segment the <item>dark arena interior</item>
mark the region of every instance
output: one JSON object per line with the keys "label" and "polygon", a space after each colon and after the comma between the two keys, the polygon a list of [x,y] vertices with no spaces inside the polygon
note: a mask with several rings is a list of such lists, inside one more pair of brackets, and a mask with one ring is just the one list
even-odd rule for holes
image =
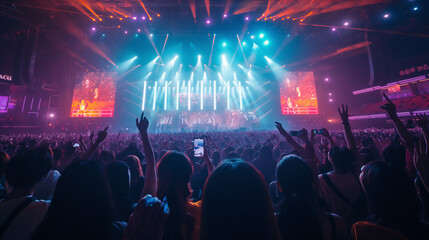
{"label": "dark arena interior", "polygon": [[252,239],[284,240],[295,239],[378,239],[429,239],[429,60],[429,1],[423,0],[0,0],[0,240],[67,239],[237,240]]}

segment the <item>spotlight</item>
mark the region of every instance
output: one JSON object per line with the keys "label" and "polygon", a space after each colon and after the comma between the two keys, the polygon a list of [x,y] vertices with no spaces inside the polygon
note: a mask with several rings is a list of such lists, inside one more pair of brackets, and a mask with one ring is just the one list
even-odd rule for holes
{"label": "spotlight", "polygon": [[325,78],[325,82],[328,82],[329,80],[329,78]]}
{"label": "spotlight", "polygon": [[97,29],[94,27],[92,27],[91,30],[94,31]]}
{"label": "spotlight", "polygon": [[198,55],[198,59],[201,59],[201,55]]}
{"label": "spotlight", "polygon": [[268,39],[267,41],[266,39],[263,44],[266,45],[270,44],[269,43]]}
{"label": "spotlight", "polygon": [[248,21],[249,19],[249,17],[245,17],[245,20]]}
{"label": "spotlight", "polygon": [[138,34],[135,34],[135,37],[138,37]]}
{"label": "spotlight", "polygon": [[226,47],[227,45],[226,41],[225,43],[224,41],[222,44],[223,47]]}
{"label": "spotlight", "polygon": [[254,36],[252,35],[249,37],[252,39],[254,39]]}
{"label": "spotlight", "polygon": [[128,34],[128,31],[124,31],[125,34]]}
{"label": "spotlight", "polygon": [[248,45],[247,44],[247,43],[243,41],[242,44],[244,46]]}
{"label": "spotlight", "polygon": [[388,14],[384,14],[383,18],[384,17],[385,18],[389,18],[391,16]]}
{"label": "spotlight", "polygon": [[210,24],[212,22],[210,20],[206,20],[206,24]]}
{"label": "spotlight", "polygon": [[152,33],[148,36],[153,37],[153,34]]}
{"label": "spotlight", "polygon": [[142,16],[142,20],[145,20],[147,18],[144,16]]}
{"label": "spotlight", "polygon": [[131,18],[134,20],[135,20],[138,18],[136,17]]}
{"label": "spotlight", "polygon": [[344,22],[344,26],[349,26],[349,22]]}
{"label": "spotlight", "polygon": [[259,33],[259,38],[262,38],[260,39],[264,38],[264,34],[262,32],[260,35]]}
{"label": "spotlight", "polygon": [[121,21],[124,19],[120,18],[118,19]]}
{"label": "spotlight", "polygon": [[136,30],[139,32],[141,32],[141,29]]}
{"label": "spotlight", "polygon": [[227,16],[227,14],[224,14],[223,17],[226,18]]}
{"label": "spotlight", "polygon": [[413,8],[413,11],[417,11],[419,8],[417,6]]}
{"label": "spotlight", "polygon": [[333,102],[333,99],[329,99],[329,102]]}
{"label": "spotlight", "polygon": [[331,31],[336,31],[336,28],[331,28]]}
{"label": "spotlight", "polygon": [[327,94],[330,96],[332,96],[332,93]]}
{"label": "spotlight", "polygon": [[48,116],[52,118],[54,117],[54,114],[52,113]]}
{"label": "spotlight", "polygon": [[107,36],[103,33],[102,36],[103,37]]}
{"label": "spotlight", "polygon": [[157,17],[160,17],[160,14],[157,14]]}

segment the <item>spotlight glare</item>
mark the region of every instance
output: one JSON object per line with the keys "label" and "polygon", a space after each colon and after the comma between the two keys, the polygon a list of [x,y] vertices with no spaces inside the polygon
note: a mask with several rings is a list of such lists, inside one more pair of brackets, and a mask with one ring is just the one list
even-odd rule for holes
{"label": "spotlight glare", "polygon": [[94,31],[97,29],[94,27],[92,27],[91,30]]}
{"label": "spotlight glare", "polygon": [[247,43],[246,42],[242,42],[242,45],[245,46],[246,46]]}
{"label": "spotlight glare", "polygon": [[153,34],[152,33],[148,36],[153,37]]}
{"label": "spotlight glare", "polygon": [[222,44],[223,47],[226,47],[227,45],[226,41],[225,43],[224,41]]}
{"label": "spotlight glare", "polygon": [[328,82],[329,80],[329,78],[325,78],[325,82]]}
{"label": "spotlight glare", "polygon": [[268,39],[267,41],[266,39],[263,44],[266,45],[270,44],[269,43]]}
{"label": "spotlight glare", "polygon": [[262,38],[260,39],[264,38],[264,34],[262,32],[260,35],[259,33],[259,38]]}
{"label": "spotlight glare", "polygon": [[198,59],[201,59],[201,55],[198,55]]}
{"label": "spotlight glare", "polygon": [[254,36],[252,35],[249,37],[252,39],[254,39]]}
{"label": "spotlight glare", "polygon": [[418,9],[417,5],[416,7],[413,8],[413,11],[417,11]]}
{"label": "spotlight glare", "polygon": [[52,113],[49,115],[52,119],[54,116],[54,114]]}
{"label": "spotlight glare", "polygon": [[212,22],[210,20],[206,20],[206,24],[210,24]]}
{"label": "spotlight glare", "polygon": [[141,29],[136,30],[139,32],[141,32]]}
{"label": "spotlight glare", "polygon": [[136,20],[137,18],[138,17],[133,17],[133,20]]}
{"label": "spotlight glare", "polygon": [[124,31],[125,34],[128,34],[128,31]]}
{"label": "spotlight glare", "polygon": [[388,14],[384,14],[383,18],[384,17],[385,18],[389,18],[391,16]]}
{"label": "spotlight glare", "polygon": [[249,19],[249,17],[245,17],[245,20],[248,21]]}
{"label": "spotlight glare", "polygon": [[144,16],[143,15],[142,20],[145,20],[147,18]]}
{"label": "spotlight glare", "polygon": [[345,21],[347,22],[344,22],[344,26],[349,26],[349,22]]}
{"label": "spotlight glare", "polygon": [[227,16],[227,14],[224,14],[223,17],[226,18]]}
{"label": "spotlight glare", "polygon": [[331,31],[336,31],[336,28],[331,28]]}

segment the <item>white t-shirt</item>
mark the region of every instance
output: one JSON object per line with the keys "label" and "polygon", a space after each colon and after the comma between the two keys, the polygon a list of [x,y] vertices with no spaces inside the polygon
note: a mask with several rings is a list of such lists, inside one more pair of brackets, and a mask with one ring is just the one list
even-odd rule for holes
{"label": "white t-shirt", "polygon": [[34,198],[42,200],[51,200],[53,194],[57,183],[61,175],[57,170],[51,170],[45,177],[36,184],[35,190],[33,196]]}
{"label": "white t-shirt", "polygon": [[[40,223],[44,217],[50,204],[46,201],[42,201],[36,200],[22,210],[11,223],[8,228],[0,239],[1,240],[27,240],[31,238],[34,231]],[[0,226],[5,221],[16,207],[24,201],[28,197],[20,197],[22,198],[17,198],[5,200],[0,200]]]}

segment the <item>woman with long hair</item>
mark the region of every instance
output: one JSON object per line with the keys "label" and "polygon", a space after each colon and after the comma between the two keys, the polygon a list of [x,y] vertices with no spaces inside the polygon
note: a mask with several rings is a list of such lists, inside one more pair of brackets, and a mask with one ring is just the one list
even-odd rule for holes
{"label": "woman with long hair", "polygon": [[114,221],[114,212],[110,193],[103,166],[101,163],[94,161],[82,161],[71,164],[62,174],[57,184],[50,206],[46,215],[35,234],[34,239],[81,239],[122,239],[122,225]]}
{"label": "woman with long hair", "polygon": [[273,207],[268,193],[268,189],[263,176],[257,169],[250,164],[238,159],[233,159],[225,161],[212,172],[205,185],[202,200],[203,204],[202,209],[200,233],[200,240],[234,239],[262,239],[271,240],[278,239],[278,234],[276,224],[274,218]]}
{"label": "woman with long hair", "polygon": [[283,194],[284,198],[280,204],[278,212],[276,213],[278,224],[282,239],[289,240],[297,239],[302,240],[309,239],[313,240],[342,239],[348,239],[346,226],[344,222],[339,216],[326,213],[322,208],[316,199],[316,195],[314,189],[314,176],[309,165],[296,155],[289,155],[282,158],[277,167],[276,176],[277,174],[277,186]]}

